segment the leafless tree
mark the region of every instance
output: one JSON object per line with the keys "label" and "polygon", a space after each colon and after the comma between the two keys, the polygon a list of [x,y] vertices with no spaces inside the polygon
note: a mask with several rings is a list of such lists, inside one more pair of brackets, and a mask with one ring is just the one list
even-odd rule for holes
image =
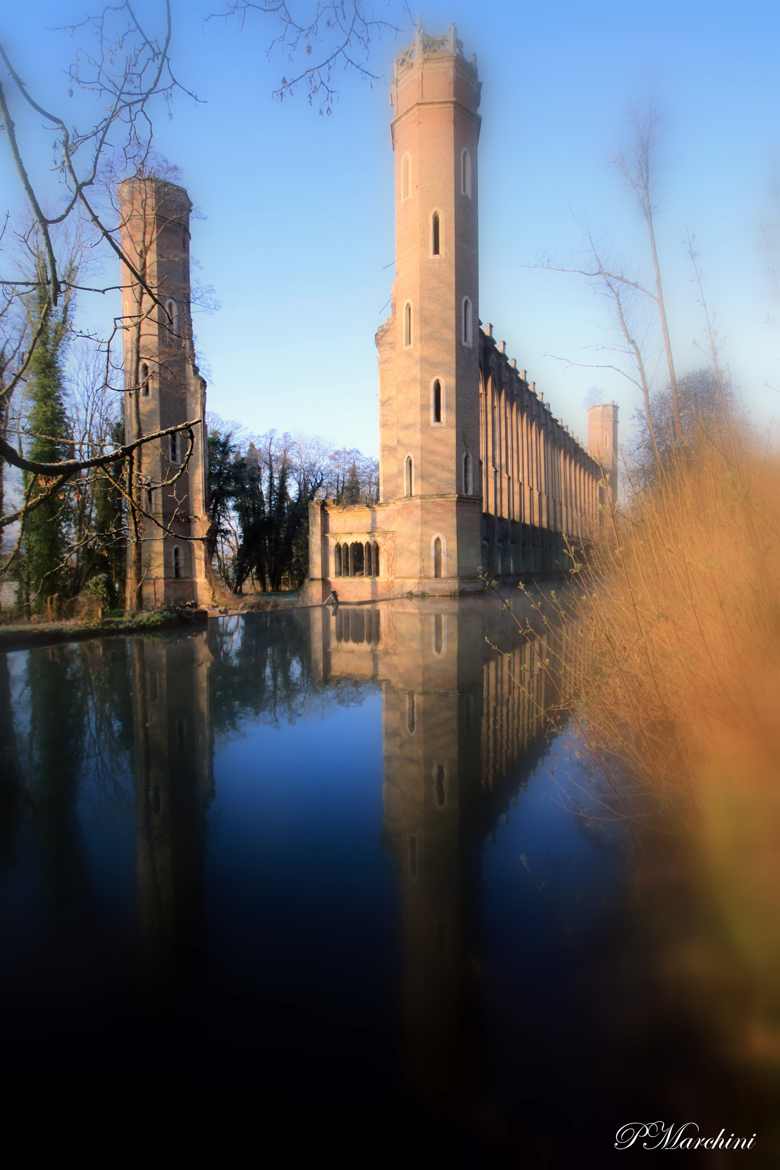
{"label": "leafless tree", "polygon": [[[76,54],[69,67],[60,109],[43,103],[5,42],[0,38],[0,147],[8,151],[33,228],[10,233],[10,211],[0,211],[0,472],[7,465],[29,474],[35,484],[18,506],[5,511],[0,485],[0,530],[16,522],[81,476],[99,473],[109,479],[125,499],[131,536],[137,537],[140,518],[156,523],[142,504],[145,487],[143,448],[181,430],[189,439],[179,475],[187,466],[199,417],[122,442],[104,435],[88,454],[75,448],[72,458],[47,463],[28,458],[22,444],[11,443],[6,429],[13,397],[25,385],[40,332],[29,330],[19,303],[40,284],[47,300],[42,322],[66,294],[79,293],[80,298],[114,296],[124,288],[134,287],[143,303],[136,321],[113,316],[113,328],[98,336],[75,329],[75,334],[91,341],[104,361],[103,392],[139,396],[138,363],[123,375],[119,341],[129,328],[140,332],[142,315],[165,310],[141,266],[124,250],[120,234],[121,220],[113,195],[118,179],[158,169],[154,153],[154,119],[161,104],[169,106],[177,97],[197,101],[197,95],[178,76],[171,53],[173,24],[171,0],[159,0],[142,11],[134,0],[115,0],[66,30],[75,38]],[[243,22],[256,15],[272,33],[269,52],[280,51],[300,65],[275,90],[280,99],[305,86],[310,100],[329,112],[335,95],[335,74],[339,67],[372,77],[367,58],[373,38],[397,28],[386,16],[393,9],[409,14],[403,0],[385,0],[382,13],[372,14],[361,0],[263,1],[257,3],[229,0],[219,16]],[[76,223],[91,251],[113,260],[121,274],[118,284],[69,280],[62,249],[68,228]],[[24,248],[33,230],[45,259],[42,277],[34,279],[15,272],[12,244]],[[88,123],[74,126],[65,101],[78,92]],[[54,186],[39,183],[39,159],[45,151],[53,161]]]}
{"label": "leafless tree", "polygon": [[618,165],[637,200],[646,231],[654,278],[654,298],[657,309],[663,342],[671,394],[674,431],[678,443],[682,442],[683,434],[677,377],[671,339],[662,269],[657,240],[655,218],[655,181],[659,118],[654,108],[650,107],[636,117],[634,127],[634,142],[629,150],[618,157]]}

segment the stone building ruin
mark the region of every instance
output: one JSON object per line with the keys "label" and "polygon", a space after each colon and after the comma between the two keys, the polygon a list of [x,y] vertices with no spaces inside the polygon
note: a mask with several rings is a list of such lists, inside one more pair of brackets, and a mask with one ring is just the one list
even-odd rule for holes
{"label": "stone building ruin", "polygon": [[390,318],[377,331],[380,378],[380,499],[376,505],[344,505],[330,499],[310,505],[309,598],[322,601],[333,589],[343,601],[360,601],[409,593],[449,594],[481,588],[481,569],[502,578],[564,570],[568,564],[565,546],[581,546],[596,536],[608,491],[617,492],[617,406],[599,405],[589,411],[589,451],[584,450],[552,412],[549,404],[480,319],[478,249],[478,159],[480,84],[475,59],[467,60],[453,26],[445,37],[430,37],[419,30],[414,43],[395,60],[391,91],[395,186],[396,265]]}

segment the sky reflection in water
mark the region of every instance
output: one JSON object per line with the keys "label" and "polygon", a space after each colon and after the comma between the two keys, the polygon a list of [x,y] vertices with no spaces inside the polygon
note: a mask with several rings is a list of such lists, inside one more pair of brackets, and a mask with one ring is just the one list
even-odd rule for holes
{"label": "sky reflection in water", "polygon": [[[268,1113],[350,1101],[364,1123],[476,1144],[513,1143],[542,1157],[584,1137],[611,1151],[614,1131],[629,1116],[659,1115],[692,1103],[679,1090],[706,1067],[706,1054],[682,1014],[671,1011],[641,944],[642,930],[627,894],[627,852],[619,826],[580,815],[594,778],[564,712],[585,664],[572,660],[564,630],[525,640],[493,601],[395,602],[375,609],[314,610],[212,621],[207,632],[87,642],[7,655],[1,660],[3,764],[0,857],[4,951],[0,988],[7,1006],[5,1053],[16,1068],[93,1074],[99,1069],[201,1080],[219,1069],[219,1087],[249,1082],[261,1088]],[[687,1045],[674,1078],[667,1077],[669,1045]]]}

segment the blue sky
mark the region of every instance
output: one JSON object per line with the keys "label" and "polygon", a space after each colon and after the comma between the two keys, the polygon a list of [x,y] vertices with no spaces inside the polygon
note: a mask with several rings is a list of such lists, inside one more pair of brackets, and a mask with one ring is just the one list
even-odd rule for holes
{"label": "blue sky", "polygon": [[[582,362],[615,360],[597,348],[616,341],[606,304],[584,280],[532,268],[544,256],[563,266],[583,263],[588,230],[612,262],[647,280],[649,276],[637,214],[611,159],[626,141],[630,110],[652,98],[664,121],[658,193],[658,220],[680,373],[703,362],[703,326],[684,245],[687,230],[694,230],[724,353],[751,416],[762,429],[778,428],[780,305],[773,302],[759,227],[770,215],[770,183],[780,168],[780,100],[778,92],[779,5],[688,0],[641,6],[614,2],[532,4],[425,0],[419,10],[427,30],[442,31],[454,20],[469,54],[476,51],[483,88],[480,185],[481,313],[575,433],[583,434],[586,402],[614,398],[626,420],[639,405],[634,388],[610,372],[566,366],[551,354]],[[209,382],[209,409],[258,433],[272,427],[321,435],[332,444],[377,451],[377,366],[373,335],[388,311],[393,261],[392,163],[387,79],[393,57],[409,38],[387,36],[373,44],[369,65],[381,77],[373,86],[354,75],[338,75],[339,97],[331,117],[321,116],[302,93],[282,104],[272,98],[273,87],[291,67],[284,57],[266,57],[271,25],[260,16],[245,25],[203,19],[221,0],[175,0],[174,58],[180,78],[204,99],[202,104],[178,97],[170,115],[161,107],[156,124],[157,148],[180,172],[200,215],[193,223],[194,279],[215,289],[219,311],[195,315],[199,357]],[[1,23],[27,78],[62,108],[71,40],[55,28],[90,11],[89,0],[33,0]],[[652,321],[639,321],[655,384],[663,383],[662,354]],[[5,160],[0,180],[18,206]],[[103,298],[87,314],[116,312]],[[140,0],[139,8],[151,12],[154,0]]]}

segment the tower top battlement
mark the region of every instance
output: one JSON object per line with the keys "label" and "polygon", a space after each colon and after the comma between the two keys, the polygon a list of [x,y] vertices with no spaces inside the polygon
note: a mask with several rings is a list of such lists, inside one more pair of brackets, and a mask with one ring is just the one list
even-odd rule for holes
{"label": "tower top battlement", "polygon": [[[455,25],[450,25],[448,32],[440,36],[428,35],[419,25],[414,41],[395,58],[391,91],[391,102],[397,118],[418,102],[455,100],[475,112],[479,106],[481,87],[478,76],[476,54],[469,59],[465,56],[462,42],[458,39]],[[432,75],[428,84],[414,81],[424,71]]]}
{"label": "tower top battlement", "polygon": [[155,210],[171,217],[189,217],[193,205],[188,193],[184,187],[167,179],[152,175],[138,175],[122,180],[118,185],[118,194],[121,207],[129,207],[142,204],[145,214],[150,214]]}

